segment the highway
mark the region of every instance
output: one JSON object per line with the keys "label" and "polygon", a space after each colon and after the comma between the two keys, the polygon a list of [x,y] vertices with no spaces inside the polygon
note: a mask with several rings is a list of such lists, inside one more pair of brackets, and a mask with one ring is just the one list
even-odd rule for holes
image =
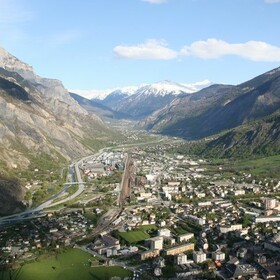
{"label": "highway", "polygon": [[[96,154],[84,157],[78,161],[71,164],[68,171],[68,177],[71,182],[69,183],[65,183],[64,188],[58,193],[49,198],[41,204],[33,208],[20,213],[3,217],[0,218],[0,226],[2,225],[11,224],[19,221],[37,218],[40,217],[45,216],[44,209],[56,206],[57,205],[62,204],[73,199],[82,194],[85,188],[85,183],[83,182],[79,167],[84,161],[95,157],[96,158],[103,153],[106,148],[103,148]],[[128,192],[128,182],[129,178],[128,173],[128,166],[130,166],[130,158],[127,156],[125,168],[122,179],[120,195],[119,196],[119,209],[117,209],[116,214],[112,216],[111,220],[106,223],[106,225],[102,225],[102,228],[95,230],[98,232],[104,231],[112,222],[118,218],[122,211],[123,205]],[[58,199],[64,196],[67,192],[67,190],[74,184],[78,184],[78,190],[73,194],[63,199],[56,201]],[[77,179],[74,181],[74,173]]]}
{"label": "highway", "polygon": [[[70,165],[68,177],[71,182],[65,184],[63,189],[58,193],[49,198],[41,204],[33,208],[20,213],[3,217],[0,218],[0,226],[2,225],[14,223],[19,221],[31,219],[40,217],[45,216],[44,209],[52,207],[66,202],[75,198],[81,194],[85,190],[85,185],[82,179],[81,174],[79,169],[79,165],[85,160],[99,155],[103,152],[102,148],[97,154],[85,157],[74,163]],[[73,194],[65,198],[55,202],[54,201],[64,196],[67,192],[67,191],[73,184],[78,185],[78,190]],[[73,177],[74,172],[76,176],[76,183]]]}
{"label": "highway", "polygon": [[[114,149],[125,148],[130,148],[141,145],[160,143],[164,140],[161,139],[154,142],[146,143],[128,144],[120,145],[117,147],[107,147],[103,148],[96,154],[84,157],[78,161],[73,163],[69,166],[68,173],[68,179],[72,182],[68,183],[65,183],[64,188],[58,193],[49,198],[44,202],[38,206],[31,209],[28,209],[23,212],[3,217],[0,218],[0,225],[12,223],[23,220],[31,219],[44,216],[43,210],[66,202],[75,198],[81,194],[85,190],[85,185],[81,178],[81,174],[79,169],[79,165],[84,161],[91,158],[96,157],[100,155],[106,150],[114,148]],[[123,204],[125,200],[129,193],[129,183],[127,180],[131,177],[126,175],[129,173],[127,167],[130,166],[130,160],[127,156],[126,167],[123,176],[121,186],[121,191],[119,197],[119,208],[122,209]],[[78,190],[72,195],[58,201],[54,202],[56,200],[64,196],[68,189],[74,184],[78,184]],[[76,182],[74,182],[74,173],[76,176]]]}

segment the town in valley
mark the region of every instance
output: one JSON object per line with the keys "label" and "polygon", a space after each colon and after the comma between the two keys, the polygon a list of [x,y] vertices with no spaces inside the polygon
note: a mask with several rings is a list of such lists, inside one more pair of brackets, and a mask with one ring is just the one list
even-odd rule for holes
{"label": "town in valley", "polygon": [[[180,143],[169,143],[158,143],[128,147],[104,148],[96,154],[82,159],[70,165],[63,191],[33,208],[22,213],[1,218],[0,244],[1,250],[0,263],[2,267],[19,267],[27,262],[33,261],[41,254],[48,252],[60,253],[71,248],[75,248],[89,253],[92,257],[88,262],[87,266],[120,266],[131,273],[125,279],[280,279],[280,236],[279,232],[280,224],[280,182],[276,179],[250,173],[246,170],[229,168],[222,162],[199,158],[194,158],[173,152]],[[29,181],[26,185],[29,191],[35,190],[40,182]]]}

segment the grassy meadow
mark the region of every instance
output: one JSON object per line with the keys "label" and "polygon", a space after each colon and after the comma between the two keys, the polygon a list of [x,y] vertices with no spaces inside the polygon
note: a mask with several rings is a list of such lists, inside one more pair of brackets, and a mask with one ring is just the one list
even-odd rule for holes
{"label": "grassy meadow", "polygon": [[15,279],[16,280],[75,280],[80,279],[84,280],[103,279],[109,279],[114,276],[117,276],[123,278],[131,275],[131,272],[124,269],[122,267],[106,266],[90,267],[93,260],[98,260],[91,255],[78,249],[70,249],[60,254],[54,255],[43,255],[38,258],[37,261],[23,265],[21,268],[12,271],[12,278],[10,278],[9,272],[0,271],[0,279],[5,280]]}

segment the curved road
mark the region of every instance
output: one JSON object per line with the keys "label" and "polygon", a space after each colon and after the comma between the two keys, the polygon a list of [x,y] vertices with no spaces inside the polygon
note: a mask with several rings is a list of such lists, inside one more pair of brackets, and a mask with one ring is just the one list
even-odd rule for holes
{"label": "curved road", "polygon": [[[137,143],[139,144],[128,144],[120,145],[117,147],[106,147],[99,150],[96,154],[84,157],[78,161],[70,165],[69,169],[69,173],[68,175],[72,182],[71,181],[70,185],[66,183],[64,188],[57,194],[49,198],[43,203],[36,207],[17,214],[7,216],[0,218],[0,226],[6,224],[13,223],[18,221],[31,219],[44,216],[46,214],[42,212],[45,208],[49,208],[66,202],[75,198],[81,194],[84,190],[85,186],[82,180],[81,175],[79,168],[80,164],[87,159],[94,158],[92,157],[97,157],[101,154],[106,150],[112,148],[121,148],[137,146],[148,143]],[[61,197],[66,193],[67,189],[71,187],[71,184],[78,184],[78,190],[74,194],[56,202],[52,202]],[[74,168],[77,182],[73,182],[73,166]],[[163,139],[153,142],[155,143],[159,143],[163,141]],[[121,200],[121,195],[118,200]]]}
{"label": "curved road", "polygon": [[[7,216],[0,218],[0,224],[7,224],[23,220],[26,220],[44,216],[46,214],[42,212],[45,208],[49,208],[66,202],[75,198],[81,194],[84,190],[85,186],[80,173],[79,166],[86,159],[98,156],[99,154],[103,152],[103,149],[96,154],[89,156],[83,158],[73,164],[71,164],[69,168],[69,173],[74,168],[76,176],[77,182],[73,182],[73,176],[70,176],[72,183],[68,184],[58,193],[49,198],[44,202],[36,207],[17,214]],[[56,202],[52,202],[54,201],[63,196],[64,196],[67,191],[71,186],[78,184],[78,190],[73,194],[63,199]],[[72,175],[74,174],[69,174]]]}

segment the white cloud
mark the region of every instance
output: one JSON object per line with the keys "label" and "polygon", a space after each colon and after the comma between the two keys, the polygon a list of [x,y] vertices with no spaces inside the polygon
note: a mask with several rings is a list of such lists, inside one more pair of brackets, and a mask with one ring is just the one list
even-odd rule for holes
{"label": "white cloud", "polygon": [[272,4],[276,3],[280,3],[280,0],[263,0],[266,2],[264,3]]}
{"label": "white cloud", "polygon": [[204,59],[214,59],[232,55],[241,57],[253,61],[257,61],[276,62],[280,61],[280,48],[262,41],[248,41],[244,43],[231,43],[213,38],[211,38],[204,41],[197,41],[185,46],[179,51],[168,48],[165,42],[152,39],[147,41],[146,43],[130,46],[121,45],[114,48],[114,53],[120,58],[128,59],[157,60],[169,60],[177,58],[181,59],[189,56],[198,57]]}
{"label": "white cloud", "polygon": [[147,2],[153,4],[161,4],[166,2],[169,0],[143,0],[141,1]]}
{"label": "white cloud", "polygon": [[113,50],[117,57],[127,59],[132,59],[153,60],[168,60],[173,59],[177,57],[177,52],[167,47],[166,43],[164,41],[160,41],[152,39],[150,39],[145,42],[145,43],[132,46],[120,45],[115,47]]}
{"label": "white cloud", "polygon": [[261,41],[249,41],[244,43],[240,43],[232,44],[221,40],[213,39],[209,39],[205,41],[197,41],[188,46],[183,47],[180,53],[183,56],[193,56],[202,58],[206,59],[210,59],[217,58],[228,55],[234,55],[238,56],[254,61],[280,61],[280,48]]}

